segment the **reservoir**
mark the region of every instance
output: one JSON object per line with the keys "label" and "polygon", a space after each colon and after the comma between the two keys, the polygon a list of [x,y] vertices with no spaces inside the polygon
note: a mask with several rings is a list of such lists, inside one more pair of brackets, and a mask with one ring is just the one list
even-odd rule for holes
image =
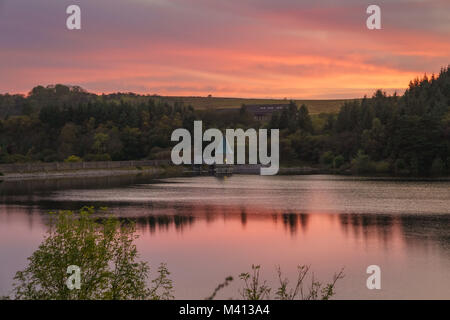
{"label": "reservoir", "polygon": [[[201,176],[157,179],[143,176],[125,176],[105,178],[5,181],[0,184],[0,296],[10,293],[15,272],[27,266],[27,259],[38,246],[45,235],[48,212],[63,209],[75,210],[85,206],[106,207],[118,217],[131,219],[136,222],[139,236],[136,242],[141,259],[149,262],[152,276],[160,263],[166,263],[173,279],[176,299],[202,299],[210,295],[216,286],[229,275],[236,279],[216,296],[221,299],[239,298],[238,290],[243,286],[237,275],[251,270],[251,264],[261,265],[261,277],[276,289],[277,281],[276,267],[280,266],[285,276],[294,282],[298,265],[310,265],[316,280],[324,282],[331,280],[334,273],[344,268],[345,278],[337,282],[335,299],[450,299],[450,181],[351,177],[324,175],[279,176],[235,175],[231,177]],[[381,290],[369,290],[366,286],[368,265],[378,265],[381,269]]]}

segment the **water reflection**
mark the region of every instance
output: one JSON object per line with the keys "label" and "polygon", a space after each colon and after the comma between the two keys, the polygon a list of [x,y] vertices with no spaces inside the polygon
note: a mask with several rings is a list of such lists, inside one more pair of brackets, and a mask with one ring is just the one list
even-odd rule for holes
{"label": "water reflection", "polygon": [[[0,255],[4,258],[0,275],[0,294],[10,287],[13,274],[25,264],[26,258],[42,240],[49,211],[64,209],[76,210],[85,205],[97,207],[109,207],[111,212],[121,219],[130,219],[136,222],[140,237],[138,245],[143,257],[149,261],[167,262],[174,276],[179,298],[202,298],[210,293],[210,287],[198,285],[207,277],[207,283],[215,283],[224,276],[244,271],[253,263],[260,263],[269,267],[278,264],[288,268],[300,263],[312,264],[319,275],[328,276],[345,265],[348,278],[343,282],[338,298],[450,298],[450,182],[377,180],[351,179],[328,176],[297,177],[233,177],[224,181],[208,177],[153,180],[146,177],[125,177],[40,181],[8,182],[0,185]],[[365,268],[374,262],[383,268],[385,290],[379,294],[365,290]],[[288,272],[295,276],[295,268]]]}
{"label": "water reflection", "polygon": [[[325,224],[331,224],[337,220],[344,236],[359,240],[366,240],[375,239],[386,246],[396,237],[401,237],[404,242],[413,245],[423,245],[429,242],[437,242],[444,250],[450,250],[450,215],[421,215],[353,214],[337,213],[311,214],[305,213],[285,212],[249,206],[245,207],[223,206],[209,204],[205,205],[194,203],[154,203],[137,206],[135,204],[118,202],[120,203],[109,204],[109,210],[121,219],[135,221],[138,232],[152,234],[175,231],[179,233],[192,232],[192,226],[203,221],[210,225],[217,221],[226,222],[235,221],[239,222],[243,230],[256,222],[263,223],[268,227],[274,228],[278,225],[282,225],[284,231],[293,236],[300,236],[308,231],[310,220],[314,219],[318,225]],[[38,202],[31,205],[0,205],[0,212],[8,219],[14,219],[14,215],[25,214],[28,227],[31,232],[35,224],[42,225],[46,224],[48,220],[48,212],[66,209],[78,210],[84,204],[76,202],[57,203],[48,201]],[[108,206],[108,203],[90,203],[97,208]]]}

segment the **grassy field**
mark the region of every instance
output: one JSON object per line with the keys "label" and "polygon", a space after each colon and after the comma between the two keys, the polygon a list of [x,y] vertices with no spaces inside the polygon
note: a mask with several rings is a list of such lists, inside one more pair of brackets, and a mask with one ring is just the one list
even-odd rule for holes
{"label": "grassy field", "polygon": [[[240,108],[242,104],[279,104],[289,103],[289,100],[271,99],[255,99],[233,98],[207,97],[187,97],[165,96],[161,96],[159,99],[166,102],[172,103],[176,101],[181,101],[186,105],[190,105],[199,110],[214,109],[233,109]],[[318,114],[323,112],[330,113],[338,112],[343,103],[351,99],[345,100],[294,100],[299,107],[302,104],[307,105],[311,114]]]}

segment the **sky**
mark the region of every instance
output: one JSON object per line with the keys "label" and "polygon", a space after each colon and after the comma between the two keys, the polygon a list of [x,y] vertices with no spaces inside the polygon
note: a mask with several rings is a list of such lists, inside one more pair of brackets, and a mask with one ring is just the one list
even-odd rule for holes
{"label": "sky", "polygon": [[[307,0],[47,0],[0,0],[0,93],[27,93],[36,85],[57,84],[78,85],[94,93],[127,92],[167,95],[276,98],[301,99],[322,99],[355,98],[373,94],[376,89],[402,93],[414,77],[439,73],[440,69],[450,64],[450,0]],[[81,30],[68,30],[66,26],[66,8],[73,3],[81,7]],[[370,30],[366,28],[367,6],[377,4],[381,9],[381,30]]]}

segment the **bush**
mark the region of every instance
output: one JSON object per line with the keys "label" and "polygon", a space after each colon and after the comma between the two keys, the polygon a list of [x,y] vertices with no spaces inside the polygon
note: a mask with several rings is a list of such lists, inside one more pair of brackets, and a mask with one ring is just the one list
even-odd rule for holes
{"label": "bush", "polygon": [[418,176],[420,173],[420,167],[418,158],[415,155],[410,161],[410,173],[413,175]]}
{"label": "bush", "polygon": [[[135,226],[132,222],[122,223],[115,217],[111,216],[100,221],[93,217],[94,209],[85,207],[77,214],[71,211],[61,211],[51,219],[47,235],[37,250],[28,259],[30,264],[22,271],[18,271],[15,276],[14,293],[16,299],[50,299],[54,300],[65,299],[106,299],[110,300],[125,299],[172,299],[172,284],[166,267],[163,263],[157,271],[158,275],[152,282],[152,287],[148,288],[147,283],[149,268],[146,262],[137,262],[138,254],[135,244]],[[67,267],[71,265],[79,266],[81,273],[81,281],[80,288],[76,290],[70,290],[66,284],[67,280]]]}
{"label": "bush", "polygon": [[390,163],[386,161],[382,161],[374,163],[376,173],[382,174],[389,173],[391,169],[390,167],[391,167]]}
{"label": "bush", "polygon": [[75,155],[72,155],[70,156],[64,160],[64,162],[69,163],[82,162],[82,159],[79,157]]}
{"label": "bush", "polygon": [[324,152],[320,157],[320,163],[325,166],[330,167],[333,165],[334,156],[332,152],[330,151],[326,151],[328,152]]}
{"label": "bush", "polygon": [[370,160],[369,156],[362,151],[363,150],[359,150],[356,156],[352,161],[352,168],[353,172],[359,174],[363,174],[372,172],[376,171],[373,164]]}
{"label": "bush", "polygon": [[[334,289],[338,280],[342,279],[344,276],[343,269],[338,273],[334,274],[332,281],[328,283],[324,284],[314,279],[314,275],[311,276],[311,281],[308,281],[310,285],[308,288],[305,284],[306,279],[310,271],[310,267],[305,265],[301,266],[298,266],[297,280],[292,287],[289,287],[289,282],[287,278],[284,278],[280,267],[277,268],[279,286],[275,292],[275,299],[280,300],[293,300],[297,299],[304,300],[329,300],[335,293]],[[273,289],[268,286],[266,281],[260,280],[260,265],[252,265],[252,272],[243,273],[238,276],[244,282],[244,286],[240,292],[241,296],[244,300],[256,300],[271,299],[270,295]]]}
{"label": "bush", "polygon": [[111,161],[111,156],[107,153],[103,153],[105,154],[87,154],[87,155],[83,157],[84,161]]}
{"label": "bush", "polygon": [[24,163],[29,162],[31,161],[30,157],[20,154],[16,154],[8,155],[10,154],[6,154],[2,156],[1,161],[3,163]]}
{"label": "bush", "polygon": [[153,147],[155,148],[152,148],[150,153],[148,157],[147,158],[151,160],[166,160],[171,159],[171,149],[164,149],[157,147]]}
{"label": "bush", "polygon": [[440,157],[438,157],[434,159],[434,160],[431,167],[431,174],[435,176],[440,176],[444,174],[444,172],[445,168],[444,163]]}
{"label": "bush", "polygon": [[340,169],[344,163],[345,161],[344,157],[341,155],[339,155],[335,157],[333,161],[333,167],[336,169]]}
{"label": "bush", "polygon": [[46,162],[54,162],[59,160],[59,156],[58,155],[54,150],[48,149],[44,149],[43,151],[39,153],[38,158],[43,161]]}
{"label": "bush", "polygon": [[402,159],[398,159],[395,161],[394,168],[395,174],[399,175],[408,173],[408,170],[407,170],[405,161]]}

